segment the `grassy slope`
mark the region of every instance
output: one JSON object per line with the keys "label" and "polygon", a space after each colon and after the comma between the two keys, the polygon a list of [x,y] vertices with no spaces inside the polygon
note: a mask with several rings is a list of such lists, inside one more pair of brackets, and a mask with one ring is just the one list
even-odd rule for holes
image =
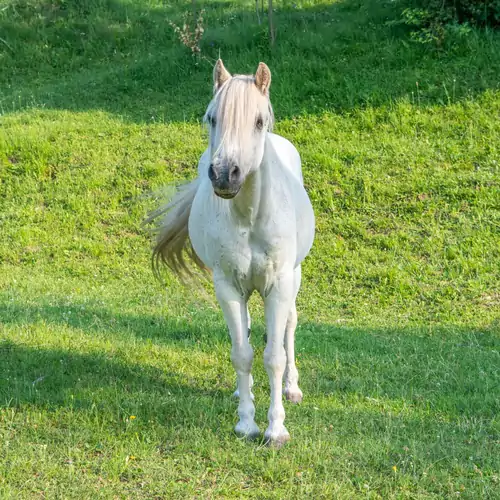
{"label": "grassy slope", "polygon": [[[305,400],[301,407],[287,407],[287,422],[294,441],[279,452],[238,441],[232,434],[236,407],[230,396],[234,384],[227,335],[210,287],[188,294],[168,275],[166,295],[153,280],[149,267],[149,240],[139,225],[147,210],[158,202],[148,194],[173,179],[191,178],[206,138],[198,120],[210,96],[210,64],[203,59],[196,65],[174,39],[166,21],[179,19],[188,4],[135,3],[89,0],[77,8],[66,2],[33,2],[4,2],[0,15],[0,54],[0,228],[0,497],[31,497],[38,492],[49,497],[116,496],[245,496],[290,498],[305,495],[378,498],[495,497],[499,480],[499,369],[500,249],[499,186],[500,40],[496,34],[474,34],[437,55],[408,44],[404,34],[384,25],[395,13],[381,2],[284,2],[278,5],[279,42],[272,54],[267,47],[264,28],[255,25],[251,2],[205,2],[208,26],[202,52],[211,59],[220,51],[230,71],[250,72],[264,59],[273,71],[272,97],[278,119],[277,131],[292,140],[302,153],[306,183],[317,213],[318,237],[304,270],[305,278],[299,301],[298,360]],[[268,396],[262,361],[262,311],[257,299],[251,301],[255,323],[257,421],[264,428]]]}

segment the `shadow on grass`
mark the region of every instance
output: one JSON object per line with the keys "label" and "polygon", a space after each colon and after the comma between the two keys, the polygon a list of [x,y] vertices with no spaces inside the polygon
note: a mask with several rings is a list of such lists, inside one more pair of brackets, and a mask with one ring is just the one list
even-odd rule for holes
{"label": "shadow on grass", "polygon": [[[204,405],[213,405],[211,398],[230,401],[234,376],[229,364],[222,371],[229,369],[231,381],[212,370],[202,379],[189,372],[202,373],[205,367],[196,365],[198,355],[231,350],[228,335],[220,314],[216,318],[174,319],[145,315],[120,314],[86,304],[26,306],[19,304],[0,304],[0,318],[4,328],[21,325],[24,330],[36,330],[37,325],[68,328],[90,335],[120,340],[117,357],[73,351],[72,345],[83,340],[68,340],[68,350],[52,350],[43,346],[38,349],[32,346],[0,343],[0,358],[4,376],[2,401],[39,401],[49,404],[63,404],[74,388],[80,387],[87,394],[83,406],[91,406],[94,393],[107,386],[126,392],[130,390],[141,394],[140,398],[153,399],[168,392],[190,400],[196,416]],[[460,416],[483,419],[492,418],[500,412],[500,372],[498,363],[500,355],[500,336],[493,330],[475,330],[454,327],[429,329],[374,329],[321,325],[303,321],[297,331],[296,348],[302,388],[307,399],[363,404],[367,401],[381,408],[386,404],[409,408],[448,419]],[[151,350],[152,355],[158,355],[158,351],[179,353],[186,359],[193,355],[193,365],[177,372],[179,364],[165,365],[165,371],[149,365],[134,365],[122,357],[124,345],[134,346],[139,339],[142,350]],[[256,365],[253,372],[262,371],[262,328],[254,323],[252,341],[256,349]],[[267,391],[267,378],[262,374],[258,374],[263,391]],[[39,388],[35,388],[40,377],[45,377]],[[199,397],[205,398],[200,407],[197,402]]]}
{"label": "shadow on grass", "polygon": [[0,31],[6,43],[0,44],[2,63],[0,103],[3,114],[32,106],[77,111],[101,109],[135,121],[180,121],[200,118],[210,98],[212,63],[220,52],[231,72],[246,73],[254,71],[259,60],[266,60],[273,73],[272,99],[279,120],[303,113],[320,113],[326,110],[348,110],[365,105],[382,105],[402,97],[412,98],[421,105],[450,102],[463,97],[481,93],[488,88],[498,88],[498,72],[500,68],[500,42],[497,35],[476,33],[439,54],[409,43],[406,34],[388,26],[386,22],[399,16],[395,2],[372,0],[345,0],[313,7],[280,6],[276,14],[278,41],[273,51],[269,47],[265,23],[257,25],[253,9],[244,10],[236,3],[207,0],[204,4],[207,30],[202,42],[203,59],[196,62],[186,47],[181,46],[168,23],[172,21],[179,23],[186,6],[182,4],[141,4],[116,0],[73,2],[13,0],[0,14]]}
{"label": "shadow on grass", "polygon": [[[162,316],[144,315],[131,315],[107,310],[97,306],[77,303],[55,304],[42,304],[38,306],[34,306],[11,303],[0,303],[0,315],[1,321],[4,325],[11,324],[31,326],[41,322],[46,324],[64,326],[84,332],[88,334],[102,333],[120,336],[125,340],[131,337],[144,340],[151,340],[158,344],[181,345],[188,343],[197,343],[201,340],[208,341],[208,348],[214,343],[229,342],[229,338],[226,327],[219,329],[213,326],[213,316],[206,322],[206,317],[188,318],[171,318]],[[218,324],[223,325],[222,316],[218,315],[221,322]]]}
{"label": "shadow on grass", "polygon": [[[449,475],[462,475],[460,483],[481,492],[495,488],[493,475],[498,468],[498,429],[494,423],[498,410],[498,353],[500,342],[495,333],[454,329],[429,333],[406,330],[369,330],[304,323],[299,330],[297,348],[305,401],[301,406],[286,405],[287,423],[294,441],[273,460],[293,460],[293,467],[314,468],[315,479],[324,482],[343,469],[351,470],[352,484],[362,492],[368,477],[387,477],[395,463],[399,472],[393,479],[446,497]],[[89,347],[79,334],[74,340],[74,348],[33,347],[25,344],[0,342],[0,409],[4,408],[6,435],[25,443],[49,444],[49,452],[58,457],[60,446],[84,448],[90,457],[84,465],[94,464],[101,471],[101,461],[142,444],[143,459],[178,458],[181,463],[188,456],[202,462],[215,452],[238,457],[229,461],[231,468],[260,484],[262,451],[253,449],[251,456],[240,459],[242,451],[231,430],[236,420],[236,402],[231,398],[232,382],[228,382],[229,363],[203,373],[196,356],[178,372],[167,369],[170,354],[183,350],[190,355],[210,345],[190,344],[180,348],[181,331],[188,333],[188,327],[163,329],[165,341],[157,345],[159,333],[156,319],[151,316],[115,315],[104,309],[95,308],[68,322],[72,327],[118,340],[119,334],[129,339],[128,352],[138,345],[136,339],[154,339],[147,361],[137,361],[118,347],[112,355],[85,351]],[[37,324],[55,327],[69,324],[61,315],[63,308],[10,306],[0,309],[2,326],[28,325],[36,333]],[[267,405],[267,387],[256,387],[257,421],[263,430]],[[450,401],[458,401],[470,397],[466,412],[450,412]],[[215,328],[205,332],[222,341],[224,333]],[[461,382],[472,383],[474,378],[476,394]],[[149,359],[158,356],[153,366]],[[166,370],[160,369],[165,358]]]}
{"label": "shadow on grass", "polygon": [[500,332],[494,328],[482,330],[450,326],[437,326],[429,330],[425,328],[395,328],[379,329],[339,327],[305,324],[299,332],[297,340],[298,360],[304,358],[302,371],[307,373],[304,387],[315,394],[322,394],[345,401],[371,402],[376,407],[383,408],[386,403],[400,408],[415,409],[447,419],[458,417],[481,418],[492,419],[500,412],[500,371],[497,366],[500,359]]}
{"label": "shadow on grass", "polygon": [[213,432],[217,430],[217,421],[220,414],[230,423],[232,415],[225,414],[235,410],[231,389],[224,384],[224,380],[204,382],[190,377],[187,373],[174,372],[167,367],[163,370],[150,365],[132,363],[116,355],[77,352],[73,350],[54,349],[5,343],[0,349],[0,358],[2,366],[2,376],[0,382],[0,407],[21,407],[27,404],[54,411],[60,408],[87,413],[94,412],[106,420],[121,424],[131,416],[138,417],[144,422],[152,421],[167,425],[206,426],[205,414],[210,413]]}

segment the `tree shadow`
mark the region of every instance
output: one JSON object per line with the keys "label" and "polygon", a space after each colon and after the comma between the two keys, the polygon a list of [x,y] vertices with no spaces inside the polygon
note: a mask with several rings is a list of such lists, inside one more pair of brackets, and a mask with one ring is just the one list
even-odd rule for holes
{"label": "tree shadow", "polygon": [[[90,345],[85,348],[77,347],[71,336],[64,348],[18,343],[9,339],[0,340],[0,407],[18,407],[33,405],[53,412],[60,408],[87,415],[94,412],[106,420],[111,427],[125,425],[131,414],[145,422],[174,427],[178,426],[207,428],[215,433],[220,427],[221,418],[230,425],[236,409],[232,395],[234,388],[234,378],[205,369],[209,375],[203,378],[185,366],[194,354],[193,363],[205,362],[203,353],[211,353],[215,344],[229,342],[224,329],[207,329],[206,325],[196,322],[143,315],[117,314],[106,309],[76,303],[54,305],[42,304],[38,305],[0,304],[0,329],[19,326],[29,332],[35,331],[40,324],[51,327],[56,331],[72,331],[78,335],[83,332],[88,338],[100,336],[100,340],[117,341],[116,348],[101,353]],[[151,346],[150,355],[140,361],[126,354],[138,340],[142,346]],[[155,348],[164,349],[166,346],[169,353],[158,354]],[[147,362],[161,356],[162,363]]]}
{"label": "tree shadow", "polygon": [[113,335],[129,340],[131,336],[137,339],[152,341],[159,345],[167,345],[203,349],[203,342],[208,342],[207,349],[218,343],[230,342],[226,327],[216,328],[223,325],[221,316],[218,323],[213,317],[207,314],[203,322],[189,317],[175,318],[160,315],[134,314],[121,313],[105,309],[97,305],[76,303],[56,303],[46,304],[42,302],[38,305],[28,305],[12,303],[0,303],[0,311],[1,325],[35,325],[41,322],[45,324],[70,328],[91,335],[99,333]]}
{"label": "tree shadow", "polygon": [[[7,416],[8,431],[21,441],[48,443],[56,461],[60,454],[55,448],[65,434],[64,442],[86,443],[89,459],[100,470],[100,461],[113,456],[116,444],[122,453],[143,442],[168,457],[181,457],[188,452],[199,458],[215,446],[227,453],[242,453],[232,429],[237,419],[237,402],[233,399],[234,375],[229,359],[230,345],[223,322],[208,329],[204,320],[181,321],[149,315],[117,314],[105,308],[74,303],[59,306],[10,304],[0,306],[0,329],[20,327],[28,332],[47,327],[66,336],[63,348],[0,340],[0,415]],[[326,478],[338,459],[355,464],[370,475],[382,475],[394,465],[415,482],[427,480],[421,473],[448,474],[455,467],[469,467],[471,454],[486,474],[484,481],[488,485],[487,471],[495,471],[498,465],[496,450],[499,437],[495,420],[500,411],[498,358],[500,350],[499,332],[455,328],[428,331],[405,329],[369,329],[302,322],[297,333],[296,350],[304,401],[300,406],[286,404],[286,419],[293,441],[283,457],[299,453],[301,463],[310,463],[309,447],[324,457],[320,465]],[[262,366],[262,335],[253,338],[256,354],[254,369],[257,423],[264,429],[269,401],[268,381]],[[81,332],[108,342],[115,347],[102,353],[96,343],[83,341]],[[251,478],[259,473],[250,472],[239,461],[232,466]],[[442,495],[441,481],[429,481],[427,487]],[[212,357],[215,350],[228,351],[225,363]],[[199,449],[192,446],[194,439],[203,443]],[[261,443],[245,445],[255,450]],[[132,350],[143,349],[139,357]],[[72,341],[71,328],[76,334]]]}
{"label": "tree shadow", "polygon": [[304,113],[320,113],[326,110],[348,110],[365,105],[383,105],[402,97],[412,98],[421,105],[443,103],[491,88],[498,88],[499,55],[492,35],[474,35],[468,40],[438,54],[407,42],[406,31],[386,24],[399,15],[394,2],[371,0],[344,0],[327,5],[299,8],[287,1],[276,13],[278,40],[273,50],[269,47],[265,23],[258,25],[254,11],[229,2],[205,1],[207,30],[202,42],[202,60],[192,59],[189,49],[180,45],[168,22],[181,22],[182,14],[189,7],[182,3],[151,5],[140,5],[117,0],[74,2],[16,0],[0,14],[0,31],[6,43],[0,45],[2,65],[0,104],[3,114],[29,107],[83,111],[98,109],[113,113],[131,121],[181,121],[201,118],[211,94],[211,65],[220,52],[231,72],[253,72],[259,60],[266,60],[273,73],[272,97],[278,119],[288,118]]}
{"label": "tree shadow", "polygon": [[492,419],[500,412],[500,402],[497,396],[500,390],[500,373],[495,369],[500,355],[500,338],[498,328],[475,329],[450,325],[446,326],[437,326],[429,330],[421,327],[407,328],[358,328],[306,323],[298,331],[296,347],[299,360],[307,374],[304,389],[344,400],[371,401],[381,409],[386,403],[446,416],[451,419],[461,416],[484,419]]}
{"label": "tree shadow", "polygon": [[[421,328],[375,329],[348,327],[301,322],[296,337],[296,349],[302,387],[306,398],[319,398],[361,402],[372,401],[375,407],[382,407],[386,404],[406,407],[449,418],[464,416],[483,419],[492,418],[500,412],[500,402],[497,397],[500,386],[500,374],[491,368],[497,365],[500,348],[500,339],[497,331],[450,327],[439,327],[427,332]],[[45,393],[49,404],[64,404],[74,387],[83,387],[87,399],[81,403],[85,408],[92,404],[92,394],[98,393],[102,386],[130,388],[144,398],[152,400],[167,393],[190,398],[195,408],[199,397],[205,398],[201,405],[211,405],[210,398],[215,397],[227,411],[234,382],[211,372],[203,380],[190,376],[189,369],[177,374],[167,363],[164,371],[153,366],[131,363],[119,355],[115,358],[103,354],[68,351],[4,343],[0,344],[0,357],[4,371],[3,384],[7,383],[7,389],[2,396],[3,403],[9,400],[32,401]],[[182,356],[231,349],[226,328],[219,313],[218,320],[176,319],[151,315],[121,314],[88,304],[30,305],[3,303],[0,307],[1,323],[6,327],[23,325],[29,329],[41,324],[56,328],[67,327],[90,336],[98,335],[132,345],[138,340],[147,348],[155,346],[176,352]],[[252,342],[256,351],[256,376],[263,391],[267,391],[268,383],[262,368],[263,330],[258,321],[253,324]],[[43,383],[37,391],[32,390],[41,376]],[[193,418],[199,418],[197,410]]]}
{"label": "tree shadow", "polygon": [[232,396],[233,389],[223,377],[205,383],[198,378],[194,379],[186,373],[172,371],[166,363],[165,370],[146,364],[137,364],[124,359],[119,355],[115,356],[96,352],[85,353],[62,349],[53,349],[42,346],[34,347],[6,342],[0,349],[0,358],[2,366],[2,376],[0,380],[0,408],[20,408],[27,405],[41,408],[54,413],[60,408],[82,414],[96,413],[112,427],[126,424],[130,416],[140,418],[142,423],[153,422],[160,425],[208,428],[215,433],[220,427],[221,418],[230,425],[236,407]]}
{"label": "tree shadow", "polygon": [[[240,457],[242,451],[232,431],[236,418],[236,404],[224,378],[219,380],[211,375],[193,382],[189,378],[189,370],[177,373],[145,363],[134,363],[120,355],[113,355],[64,349],[0,343],[0,410],[7,433],[26,447],[26,442],[50,447],[38,470],[44,472],[48,466],[67,458],[62,451],[65,446],[83,449],[74,460],[85,465],[83,475],[89,476],[113,475],[113,468],[103,463],[118,455],[132,452],[138,447],[146,464],[169,456],[173,463],[189,454],[193,460],[205,460],[215,447],[225,456],[234,452]],[[286,405],[287,423],[294,440],[277,459],[290,460],[291,455],[302,468],[314,462],[318,479],[326,480],[338,459],[359,472],[353,476],[353,485],[362,489],[367,477],[384,476],[396,464],[400,474],[442,496],[446,491],[445,482],[431,479],[461,467],[471,467],[470,456],[485,473],[484,484],[490,481],[489,471],[497,470],[498,431],[493,423],[495,415],[484,411],[490,403],[473,400],[470,415],[462,420],[455,419],[444,411],[439,394],[444,388],[428,391],[424,379],[414,379],[415,390],[423,390],[423,397],[428,399],[429,408],[404,400],[399,404],[395,394],[376,398],[369,388],[380,381],[380,370],[385,368],[385,383],[394,385],[405,376],[404,363],[387,369],[387,359],[402,354],[396,342],[390,342],[391,332],[369,332],[315,325],[304,325],[331,337],[330,342],[341,346],[337,354],[337,384],[348,378],[357,363],[357,377],[365,386],[328,388],[332,393],[324,393],[326,386],[322,379],[332,373],[331,346],[326,353],[321,343],[315,344],[305,334],[300,343],[310,345],[312,356],[324,366],[303,364],[301,373],[306,400],[299,407]],[[249,470],[246,460],[230,460],[231,467],[258,484],[262,480],[259,466],[254,463]],[[148,477],[150,472],[123,469],[119,475],[120,480]],[[261,393],[257,393],[257,420],[262,427],[267,409]],[[427,350],[436,365],[435,370],[442,376],[447,373],[446,366],[438,364],[442,351]],[[367,342],[372,364],[365,359],[354,362]],[[407,365],[425,374],[425,366],[419,367],[417,358],[410,358]],[[467,488],[473,486],[478,476],[469,474]],[[318,454],[323,458],[316,463],[312,454]],[[264,454],[249,443],[253,453]],[[350,352],[348,346],[354,336],[354,348]],[[412,349],[412,338],[403,351]],[[145,320],[142,329],[149,328]]]}

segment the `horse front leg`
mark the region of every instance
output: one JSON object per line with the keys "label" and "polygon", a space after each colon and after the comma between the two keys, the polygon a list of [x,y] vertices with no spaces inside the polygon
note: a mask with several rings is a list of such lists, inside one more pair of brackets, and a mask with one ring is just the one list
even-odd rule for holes
{"label": "horse front leg", "polygon": [[214,279],[216,296],[223,312],[229,331],[232,343],[231,358],[233,366],[237,374],[239,402],[238,409],[239,421],[234,429],[238,435],[253,438],[257,437],[260,432],[254,420],[255,412],[251,391],[251,370],[253,359],[253,350],[249,343],[248,336],[248,315],[246,301],[231,283],[223,278]]}
{"label": "horse front leg", "polygon": [[294,294],[294,286],[293,271],[283,273],[274,285],[273,289],[264,300],[265,313],[267,332],[267,343],[264,352],[264,364],[269,377],[270,385],[270,407],[268,413],[269,425],[265,432],[264,438],[269,444],[280,447],[291,438],[284,424],[285,414],[282,399],[282,390],[283,376],[286,365],[286,355],[284,344],[285,330],[289,313],[293,304]]}
{"label": "horse front leg", "polygon": [[[247,305],[247,316],[248,334],[248,338],[250,341],[251,329],[251,319],[250,314],[248,308],[248,303]],[[238,385],[237,387],[234,393],[233,392],[233,397],[238,398],[239,398],[239,392]],[[252,389],[254,383],[252,375],[250,373],[250,389]],[[250,393],[252,400],[254,400],[254,396],[252,392]]]}

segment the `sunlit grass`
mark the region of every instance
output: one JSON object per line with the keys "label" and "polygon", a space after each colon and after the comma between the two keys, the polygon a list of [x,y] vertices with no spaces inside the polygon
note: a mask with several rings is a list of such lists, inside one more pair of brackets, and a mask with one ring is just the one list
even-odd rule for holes
{"label": "sunlit grass", "polygon": [[[279,452],[237,439],[232,430],[237,418],[229,339],[210,285],[188,291],[167,274],[165,289],[154,281],[150,268],[150,237],[141,225],[145,214],[159,202],[153,193],[170,181],[193,178],[206,138],[199,119],[211,95],[211,66],[205,58],[196,63],[175,40],[166,20],[178,18],[191,5],[92,1],[75,3],[8,1],[0,12],[1,38],[0,53],[0,498],[176,498],[180,497],[331,498],[496,498],[499,485],[500,303],[499,62],[500,42],[496,33],[477,33],[436,53],[409,44],[406,37],[384,23],[395,14],[391,2],[285,2],[277,6],[278,44],[269,51],[264,26],[257,27],[252,3],[205,2],[208,25],[202,55],[215,58],[219,48],[230,71],[249,72],[263,59],[273,71],[272,98],[277,117],[276,131],[291,140],[301,152],[306,185],[318,219],[315,245],[304,266],[296,349],[304,400],[301,406],[285,405],[292,441]],[[263,331],[261,302],[255,296],[251,302],[255,364],[257,422],[264,431],[269,398],[267,378],[262,365]]]}

